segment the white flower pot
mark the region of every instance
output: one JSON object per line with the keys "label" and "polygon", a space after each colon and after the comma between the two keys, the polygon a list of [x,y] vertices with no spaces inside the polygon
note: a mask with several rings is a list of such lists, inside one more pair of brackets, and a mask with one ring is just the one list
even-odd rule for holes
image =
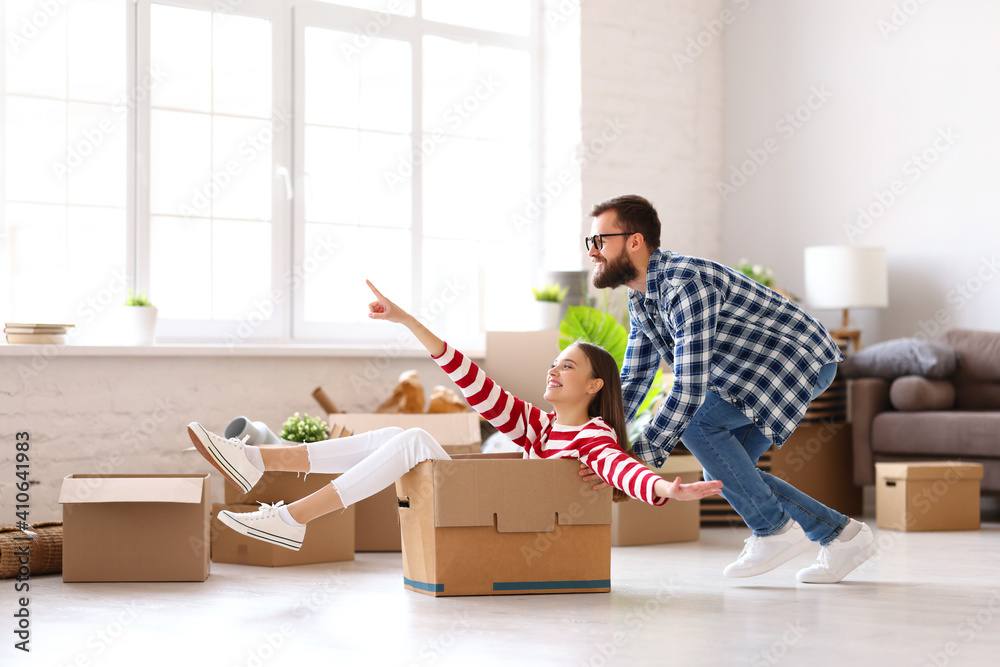
{"label": "white flower pot", "polygon": [[156,307],[148,306],[123,306],[120,330],[121,338],[121,344],[130,346],[153,345],[155,338],[155,333],[158,311]]}
{"label": "white flower pot", "polygon": [[559,328],[562,317],[562,304],[556,302],[534,301],[534,324],[537,330],[550,330]]}

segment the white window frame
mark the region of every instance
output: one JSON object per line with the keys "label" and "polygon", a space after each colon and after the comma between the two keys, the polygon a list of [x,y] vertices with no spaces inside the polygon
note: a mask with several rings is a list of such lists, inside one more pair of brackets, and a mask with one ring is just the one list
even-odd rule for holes
{"label": "white window frame", "polygon": [[[289,270],[289,236],[291,205],[282,169],[288,170],[291,163],[291,132],[275,132],[272,144],[272,281],[270,302],[254,309],[244,320],[185,320],[160,318],[157,327],[157,341],[196,341],[233,343],[286,342],[290,339],[291,288],[285,278]],[[137,90],[150,70],[150,7],[158,4],[269,19],[272,26],[272,112],[291,115],[291,83],[288,74],[291,69],[289,34],[289,8],[283,0],[245,0],[230,2],[223,0],[137,0],[137,6],[133,34],[138,47],[135,51],[135,75],[131,79],[132,90]],[[150,128],[151,106],[150,96],[146,95],[144,100],[136,105],[135,122],[134,216],[134,238],[128,240],[135,261],[127,265],[138,289],[148,290],[150,282],[150,173],[151,143]],[[266,319],[262,316],[270,309],[272,314]]]}
{"label": "white window frame", "polygon": [[[394,15],[380,27],[377,36],[409,42],[411,47],[412,87],[411,145],[419,147],[423,138],[423,36],[435,36],[527,51],[531,65],[532,86],[531,113],[531,198],[536,201],[540,187],[542,152],[541,142],[542,110],[541,84],[542,62],[541,35],[542,3],[532,0],[531,32],[526,36],[504,34],[422,19],[422,0],[416,0],[415,16]],[[295,2],[294,13],[294,168],[296,193],[304,192],[308,176],[304,165],[305,107],[305,31],[307,27],[344,31],[352,31],[373,21],[374,12],[309,0]],[[296,341],[335,341],[350,344],[400,342],[399,332],[392,328],[369,323],[352,324],[306,322],[304,318],[304,289],[295,292],[292,331]],[[423,200],[423,160],[410,160],[412,175],[411,275],[413,279],[411,297],[414,312],[420,312],[423,275]],[[303,266],[306,259],[304,245],[298,241],[305,236],[305,198],[297,195],[294,199],[293,230],[293,266]],[[482,349],[485,345],[482,317],[478,332],[452,333],[449,338],[457,347]],[[531,269],[535,272],[542,270],[541,224],[532,226],[531,247],[524,250],[531,256]],[[331,305],[336,296],[331,294]]]}

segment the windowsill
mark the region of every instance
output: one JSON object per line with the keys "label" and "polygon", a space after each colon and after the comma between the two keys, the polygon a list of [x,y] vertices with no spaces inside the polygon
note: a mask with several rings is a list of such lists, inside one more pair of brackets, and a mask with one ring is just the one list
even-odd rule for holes
{"label": "windowsill", "polygon": [[[169,343],[135,346],[101,346],[64,344],[56,345],[12,344],[0,343],[0,356],[19,357],[23,356],[121,357],[291,357],[336,357],[363,358],[387,356],[393,358],[429,358],[428,352],[422,347],[404,347],[397,345],[347,345],[289,344],[245,345],[231,346],[224,344],[197,343],[193,344]],[[485,358],[485,351],[481,349],[462,350],[467,356],[479,360]]]}

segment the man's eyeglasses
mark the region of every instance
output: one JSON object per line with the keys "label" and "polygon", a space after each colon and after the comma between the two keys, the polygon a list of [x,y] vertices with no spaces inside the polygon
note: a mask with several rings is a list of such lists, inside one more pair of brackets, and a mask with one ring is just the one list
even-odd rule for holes
{"label": "man's eyeglasses", "polygon": [[623,233],[599,234],[585,238],[585,243],[588,253],[593,246],[599,251],[603,249],[604,242],[604,238],[618,236],[629,236],[637,232],[625,232]]}

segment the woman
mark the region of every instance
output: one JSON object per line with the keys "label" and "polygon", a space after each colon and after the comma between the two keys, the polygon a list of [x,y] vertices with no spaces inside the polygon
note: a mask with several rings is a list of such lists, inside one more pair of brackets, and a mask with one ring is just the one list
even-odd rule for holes
{"label": "woman", "polygon": [[[605,349],[579,341],[562,352],[548,371],[545,398],[555,409],[549,414],[509,394],[493,383],[476,364],[438,338],[412,316],[382,295],[369,281],[376,300],[369,305],[369,318],[405,324],[463,392],[472,407],[526,451],[526,458],[578,458],[603,480],[629,496],[659,506],[671,499],[692,500],[719,494],[723,483],[713,481],[682,484],[679,476],[670,483],[626,454],[619,443],[627,442],[618,368]],[[245,535],[298,551],[309,521],[377,493],[424,460],[450,458],[438,443],[423,429],[387,428],[344,438],[306,444],[254,447],[241,441],[219,437],[195,422],[189,425],[189,434],[199,452],[244,493],[250,490],[267,470],[343,474],[324,488],[287,506],[281,502],[247,513],[219,512],[221,522]]]}

